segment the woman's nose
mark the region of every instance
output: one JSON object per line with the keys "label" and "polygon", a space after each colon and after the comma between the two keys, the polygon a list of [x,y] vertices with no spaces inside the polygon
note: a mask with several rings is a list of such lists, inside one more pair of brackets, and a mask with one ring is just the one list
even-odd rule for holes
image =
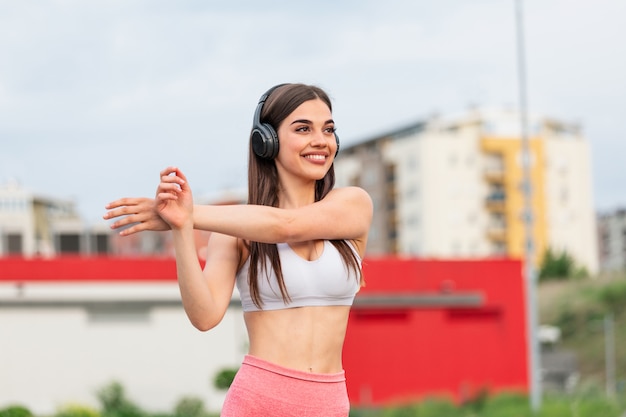
{"label": "woman's nose", "polygon": [[326,145],[327,141],[327,139],[322,131],[315,131],[312,136],[312,140],[311,141],[312,145],[317,146],[322,146]]}

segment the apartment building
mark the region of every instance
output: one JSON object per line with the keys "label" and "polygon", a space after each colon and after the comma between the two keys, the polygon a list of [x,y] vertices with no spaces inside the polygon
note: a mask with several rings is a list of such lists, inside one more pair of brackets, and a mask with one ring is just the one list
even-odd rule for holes
{"label": "apartment building", "polygon": [[598,216],[599,254],[600,269],[606,271],[626,271],[626,209],[623,208],[612,211],[603,213]]}
{"label": "apartment building", "polygon": [[[503,109],[472,109],[462,114],[443,117],[434,117],[382,134],[343,148],[336,164],[337,185],[357,185],[366,189],[373,197],[375,212],[368,247],[369,255],[393,254],[433,258],[523,257],[525,245],[524,201],[521,128],[519,112]],[[529,118],[529,161],[534,262],[538,264],[545,249],[565,250],[592,273],[598,270],[597,239],[592,195],[589,145],[578,125],[531,114]]]}
{"label": "apartment building", "polygon": [[86,227],[78,214],[74,201],[50,197],[31,192],[13,181],[0,186],[0,256],[9,256],[18,255],[27,257],[40,256],[48,257],[63,254],[96,254],[109,252],[110,238],[109,230],[104,225],[90,227]]}

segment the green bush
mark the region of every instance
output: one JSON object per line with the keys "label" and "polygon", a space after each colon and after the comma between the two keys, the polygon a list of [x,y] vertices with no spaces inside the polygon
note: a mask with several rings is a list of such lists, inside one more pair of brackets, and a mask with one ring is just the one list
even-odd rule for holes
{"label": "green bush", "polygon": [[454,417],[461,416],[461,410],[450,401],[446,399],[439,399],[431,398],[420,402],[416,408],[417,414],[413,414],[422,417],[432,417],[445,416]]}
{"label": "green bush", "polygon": [[573,414],[572,409],[574,402],[575,401],[567,402],[560,400],[543,401],[543,403],[538,417],[571,417],[573,416],[582,417],[576,414]]}
{"label": "green bush", "polygon": [[468,404],[456,405],[449,401],[437,399],[430,399],[402,406],[382,408],[353,408],[350,413],[350,417],[620,417],[626,409],[625,399],[612,401],[600,394],[574,396],[560,395],[562,396],[547,395],[543,398],[541,408],[538,413],[532,413],[527,395],[514,393],[503,393],[487,397],[478,410]]}
{"label": "green bush", "polygon": [[595,295],[597,298],[608,311],[620,314],[626,307],[626,280],[621,280],[612,282],[598,289]]}
{"label": "green bush", "polygon": [[590,399],[578,402],[572,406],[574,412],[571,414],[581,417],[600,417],[598,416],[616,417],[621,416],[625,408],[620,408],[616,402],[603,398],[596,398],[594,399]]}
{"label": "green bush", "polygon": [[385,409],[381,416],[382,417],[410,417],[417,416],[417,405],[408,405],[405,406],[392,407]]}
{"label": "green bush", "polygon": [[239,369],[233,368],[224,368],[217,373],[214,379],[213,383],[215,388],[219,390],[227,390],[231,385]]}
{"label": "green bush", "polygon": [[516,393],[503,393],[501,394],[489,397],[485,403],[482,411],[479,415],[482,417],[514,417],[530,415],[530,409],[528,396]]}
{"label": "green bush", "polygon": [[556,280],[560,280],[572,278],[583,278],[588,276],[588,273],[584,267],[578,267],[575,260],[568,252],[564,251],[557,253],[549,247],[545,252],[539,270],[539,281]]}
{"label": "green bush", "polygon": [[476,412],[483,410],[489,398],[489,392],[487,388],[482,388],[476,392],[470,397],[463,402],[462,407],[471,411]]}
{"label": "green bush", "polygon": [[177,403],[174,410],[174,417],[206,417],[208,414],[205,407],[203,400],[199,398],[195,397],[182,397]]}
{"label": "green bush", "polygon": [[126,397],[123,386],[118,382],[114,381],[100,389],[96,394],[101,404],[102,409],[101,416],[104,417],[145,417],[145,413],[137,406]]}
{"label": "green bush", "polygon": [[0,410],[0,417],[33,417],[33,415],[29,409],[21,405],[15,404],[4,408]]}
{"label": "green bush", "polygon": [[53,417],[100,417],[100,412],[88,406],[81,405],[77,404],[68,404],[59,408]]}

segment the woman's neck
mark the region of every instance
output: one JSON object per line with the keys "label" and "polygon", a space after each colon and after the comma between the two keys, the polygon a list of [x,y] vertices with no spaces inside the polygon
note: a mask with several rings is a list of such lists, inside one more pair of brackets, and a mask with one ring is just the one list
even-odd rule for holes
{"label": "woman's neck", "polygon": [[315,201],[315,180],[309,185],[301,185],[296,187],[292,186],[290,187],[281,185],[279,192],[279,207],[284,208],[296,208],[311,204]]}

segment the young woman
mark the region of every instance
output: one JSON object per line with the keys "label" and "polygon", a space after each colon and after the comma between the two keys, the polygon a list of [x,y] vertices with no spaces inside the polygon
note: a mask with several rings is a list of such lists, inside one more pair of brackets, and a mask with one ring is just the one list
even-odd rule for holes
{"label": "young woman", "polygon": [[[259,101],[250,138],[248,204],[235,206],[194,205],[190,186],[184,174],[175,166],[163,170],[155,199],[128,198],[109,203],[105,219],[119,218],[111,227],[132,226],[120,233],[126,235],[146,230],[172,230],[178,278],[184,309],[193,325],[204,332],[222,321],[236,284],[239,290],[249,337],[249,351],[227,395],[221,416],[348,416],[349,406],[342,363],[342,350],[350,307],[362,281],[360,261],[364,253],[372,216],[372,202],[367,193],[358,187],[334,188],[334,161],[339,145],[335,132],[331,103],[326,93],[317,87],[299,84],[284,84],[271,88]],[[194,228],[211,231],[204,270],[199,267],[193,232]]]}

